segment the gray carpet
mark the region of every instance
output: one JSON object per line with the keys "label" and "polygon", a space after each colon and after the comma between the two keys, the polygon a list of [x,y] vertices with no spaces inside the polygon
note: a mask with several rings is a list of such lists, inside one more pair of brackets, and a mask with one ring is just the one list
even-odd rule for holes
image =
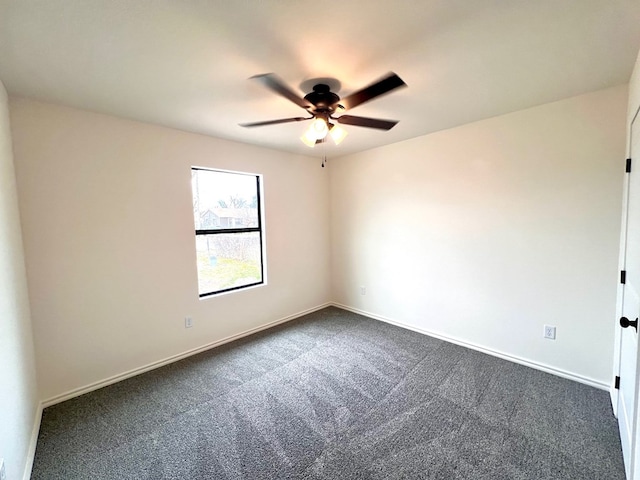
{"label": "gray carpet", "polygon": [[45,409],[36,451],[32,479],[401,479],[536,479],[625,479],[620,444],[608,393],[332,307],[292,322]]}

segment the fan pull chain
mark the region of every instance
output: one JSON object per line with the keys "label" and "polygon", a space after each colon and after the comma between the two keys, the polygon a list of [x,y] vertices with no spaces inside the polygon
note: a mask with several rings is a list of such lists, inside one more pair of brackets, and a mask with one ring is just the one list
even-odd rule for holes
{"label": "fan pull chain", "polygon": [[322,164],[321,165],[323,169],[327,163],[326,148],[326,138],[324,138],[321,144],[323,152]]}

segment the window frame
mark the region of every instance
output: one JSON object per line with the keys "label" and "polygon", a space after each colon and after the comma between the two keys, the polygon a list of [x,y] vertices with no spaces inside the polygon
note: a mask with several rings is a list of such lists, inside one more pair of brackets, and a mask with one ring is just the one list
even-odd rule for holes
{"label": "window frame", "polygon": [[[202,171],[255,177],[256,186],[257,219],[258,225],[254,227],[230,228],[206,229],[199,229],[195,228],[195,238],[197,241],[198,235],[222,235],[226,234],[231,235],[241,233],[258,233],[259,238],[260,258],[260,281],[244,285],[226,288],[205,293],[199,293],[200,276],[196,263],[196,271],[198,279],[198,294],[200,299],[243,289],[250,288],[265,284],[265,251],[263,229],[261,180],[262,175],[258,174],[210,168],[192,166],[190,171]],[[192,200],[194,199],[195,193],[192,186]],[[194,228],[195,226],[195,217],[194,219]]]}

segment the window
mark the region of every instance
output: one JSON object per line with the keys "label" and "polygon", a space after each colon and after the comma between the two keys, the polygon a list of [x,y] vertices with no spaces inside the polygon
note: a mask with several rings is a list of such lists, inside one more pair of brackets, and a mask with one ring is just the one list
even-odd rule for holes
{"label": "window", "polygon": [[239,289],[264,283],[263,248],[260,189],[260,176],[251,174],[192,168],[192,184],[199,294],[200,297]]}

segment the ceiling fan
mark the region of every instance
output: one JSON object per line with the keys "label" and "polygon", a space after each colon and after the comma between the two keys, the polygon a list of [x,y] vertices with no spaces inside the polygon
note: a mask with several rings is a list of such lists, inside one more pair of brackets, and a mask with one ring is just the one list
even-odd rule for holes
{"label": "ceiling fan", "polygon": [[397,121],[347,115],[342,115],[344,111],[355,107],[399,88],[407,85],[396,73],[391,72],[382,79],[341,99],[337,94],[331,91],[330,86],[324,83],[319,83],[313,86],[313,91],[307,94],[302,98],[286,85],[279,77],[272,73],[256,75],[250,78],[258,81],[274,92],[284,97],[307,111],[310,116],[306,117],[296,117],[257,122],[239,124],[244,127],[255,127],[300,121],[313,120],[311,126],[301,138],[304,143],[311,147],[318,143],[324,142],[328,133],[338,145],[346,137],[347,132],[331,121],[344,124],[383,130],[389,130],[399,122]]}

